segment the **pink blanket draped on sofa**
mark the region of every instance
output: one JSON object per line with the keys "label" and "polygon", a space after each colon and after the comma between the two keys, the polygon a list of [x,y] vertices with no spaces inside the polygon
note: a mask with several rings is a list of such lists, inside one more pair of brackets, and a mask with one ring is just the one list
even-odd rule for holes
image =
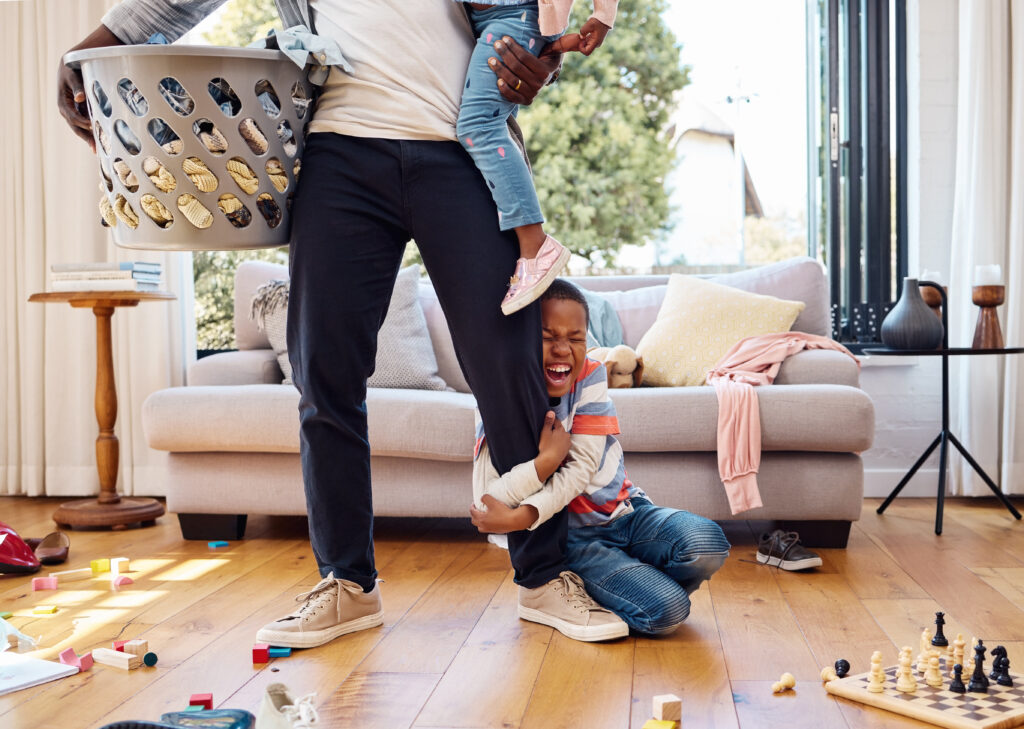
{"label": "pink blanket draped on sofa", "polygon": [[708,374],[707,381],[714,386],[718,400],[717,449],[720,475],[724,485],[732,514],[763,506],[756,479],[761,459],[761,430],[758,399],[753,387],[772,384],[783,361],[788,357],[805,349],[830,349],[846,353],[860,366],[859,360],[846,348],[830,338],[794,331],[748,337],[735,344]]}

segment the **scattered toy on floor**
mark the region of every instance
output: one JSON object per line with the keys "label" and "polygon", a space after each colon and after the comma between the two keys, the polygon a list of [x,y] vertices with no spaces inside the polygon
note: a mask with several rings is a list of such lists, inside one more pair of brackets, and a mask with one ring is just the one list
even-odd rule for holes
{"label": "scattered toy on floor", "polygon": [[102,559],[98,559],[90,561],[90,566],[94,576],[103,573],[110,572],[110,561],[107,557]]}
{"label": "scattered toy on floor", "polygon": [[673,694],[655,695],[652,701],[654,718],[658,720],[681,721],[681,698]]}
{"label": "scattered toy on floor", "polygon": [[47,605],[38,605],[33,608],[33,614],[39,615],[48,614],[55,614],[58,610],[57,606]]}
{"label": "scattered toy on floor", "polygon": [[848,660],[841,658],[834,663],[837,676],[841,679],[847,676],[851,667]]}
{"label": "scattered toy on floor", "polygon": [[268,656],[272,658],[281,657],[290,657],[292,649],[289,647],[270,647],[268,651]]}
{"label": "scattered toy on floor", "polygon": [[49,577],[58,578],[63,582],[77,581],[92,578],[94,575],[92,568],[82,568],[49,573]]}
{"label": "scattered toy on floor", "polygon": [[93,659],[95,663],[115,667],[124,670],[131,670],[137,668],[141,665],[141,657],[121,651],[105,648],[97,648],[93,650]]}
{"label": "scattered toy on floor", "polygon": [[211,541],[207,543],[209,548],[215,548],[228,547],[230,542],[224,541]]}
{"label": "scattered toy on floor", "polygon": [[255,644],[252,649],[253,663],[256,664],[263,664],[269,662],[269,650],[270,646],[267,644]]}
{"label": "scattered toy on floor", "polygon": [[839,679],[838,675],[834,668],[835,667],[827,666],[822,669],[820,676],[823,682]]}
{"label": "scattered toy on floor", "polygon": [[795,678],[791,673],[787,672],[782,674],[779,681],[772,685],[772,691],[775,693],[781,693],[787,690],[795,688],[796,683]]}
{"label": "scattered toy on floor", "polygon": [[204,693],[202,694],[194,694],[190,696],[189,703],[190,706],[199,705],[206,709],[213,709],[213,697],[212,693]]}
{"label": "scattered toy on floor", "polygon": [[678,729],[679,726],[679,722],[667,720],[649,719],[643,724],[642,729]]}
{"label": "scattered toy on floor", "polygon": [[124,575],[120,575],[112,580],[112,584],[116,587],[132,584],[134,581],[130,578]]}
{"label": "scattered toy on floor", "polygon": [[54,590],[58,590],[58,578],[51,576],[47,577],[36,577],[32,578],[32,587],[33,591]]}

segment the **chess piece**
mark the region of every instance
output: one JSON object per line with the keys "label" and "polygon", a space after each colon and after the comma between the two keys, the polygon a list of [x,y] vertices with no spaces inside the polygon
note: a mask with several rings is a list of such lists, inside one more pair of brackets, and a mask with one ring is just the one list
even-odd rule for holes
{"label": "chess piece", "polygon": [[997,681],[1000,675],[1001,663],[1001,659],[1006,653],[1005,647],[1001,646],[997,646],[991,650],[992,662],[992,669],[989,674],[989,678],[994,681]]}
{"label": "chess piece", "polygon": [[923,676],[927,669],[930,649],[931,633],[926,627],[922,632],[920,639],[920,649],[916,661],[916,670]]}
{"label": "chess piece", "polygon": [[834,668],[829,666],[825,666],[822,670],[820,675],[823,682],[828,682],[834,680],[838,680],[838,675]]}
{"label": "chess piece", "polygon": [[847,676],[851,667],[848,660],[840,658],[834,664],[837,676],[841,679]]}
{"label": "chess piece", "polygon": [[965,649],[964,673],[968,675],[973,675],[974,667],[974,656],[973,647],[979,642],[976,637],[972,636],[971,640]]}
{"label": "chess piece", "polygon": [[780,678],[780,680],[772,685],[772,689],[774,693],[781,693],[789,689],[793,689],[796,684],[795,678],[791,673],[785,672]]}
{"label": "chess piece", "polygon": [[945,624],[943,612],[936,612],[935,622],[936,628],[935,636],[931,640],[931,646],[944,647],[948,646],[948,641],[944,634],[943,629],[944,624]]}
{"label": "chess piece", "polygon": [[[952,666],[956,664],[963,664],[965,642],[962,634],[958,633],[953,642],[953,652],[950,664]],[[953,671],[951,667],[950,675],[951,679],[953,675]]]}
{"label": "chess piece", "polygon": [[966,693],[966,688],[962,680],[963,667],[959,662],[953,665],[953,677],[949,686],[949,690],[956,693]]}
{"label": "chess piece", "polygon": [[896,689],[905,693],[912,693],[917,690],[917,685],[911,665],[912,650],[908,645],[901,650],[898,665]]}
{"label": "chess piece", "polygon": [[937,652],[932,652],[929,661],[929,666],[925,676],[925,683],[930,686],[937,688],[942,688],[944,681],[939,666],[939,656]]}
{"label": "chess piece", "polygon": [[969,684],[967,690],[973,693],[987,693],[989,683],[984,671],[984,658],[986,650],[980,639],[974,648],[975,653],[974,660],[974,670]]}
{"label": "chess piece", "polygon": [[1004,653],[1000,659],[1000,673],[997,679],[997,684],[1001,686],[1012,687],[1013,685],[1013,680],[1009,673],[1010,662],[1008,656]]}
{"label": "chess piece", "polygon": [[868,692],[876,693],[880,693],[884,692],[885,675],[881,665],[882,659],[882,655],[880,651],[876,651],[872,654],[871,661],[871,668],[869,682],[866,688]]}

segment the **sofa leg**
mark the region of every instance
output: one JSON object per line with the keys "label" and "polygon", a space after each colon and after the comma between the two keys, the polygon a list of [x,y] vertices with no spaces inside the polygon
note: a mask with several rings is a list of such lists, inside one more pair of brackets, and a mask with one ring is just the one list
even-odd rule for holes
{"label": "sofa leg", "polygon": [[247,520],[247,514],[236,515],[232,514],[215,514],[179,513],[178,517],[183,538],[187,540],[235,540],[244,538]]}
{"label": "sofa leg", "polygon": [[818,520],[816,521],[775,521],[775,528],[798,532],[800,536],[800,543],[807,547],[832,548],[846,548],[852,522],[840,520]]}

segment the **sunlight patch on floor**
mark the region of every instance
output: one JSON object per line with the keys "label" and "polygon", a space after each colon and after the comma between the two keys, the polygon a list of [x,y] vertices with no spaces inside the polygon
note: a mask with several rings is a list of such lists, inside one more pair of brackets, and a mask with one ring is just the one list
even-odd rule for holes
{"label": "sunlight patch on floor", "polygon": [[163,572],[151,576],[152,580],[167,581],[188,581],[197,579],[226,564],[229,560],[217,558],[213,559],[190,559]]}

